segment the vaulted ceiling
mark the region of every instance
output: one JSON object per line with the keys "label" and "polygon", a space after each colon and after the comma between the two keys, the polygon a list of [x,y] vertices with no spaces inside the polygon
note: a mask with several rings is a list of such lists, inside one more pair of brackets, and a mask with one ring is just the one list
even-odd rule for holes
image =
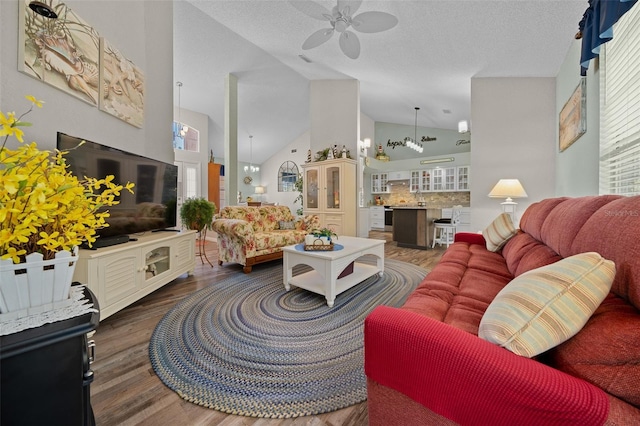
{"label": "vaulted ceiling", "polygon": [[[388,31],[376,33],[357,33],[361,46],[360,57],[350,60],[340,49],[337,35],[318,47],[303,51],[301,45],[312,32],[329,27],[329,22],[312,19],[284,0],[180,0],[174,6],[174,80],[183,82],[180,107],[209,115],[212,148],[216,157],[223,157],[224,79],[229,72],[238,76],[240,161],[249,161],[249,134],[253,135],[253,162],[261,163],[309,128],[309,81],[316,79],[356,79],[360,81],[361,111],[375,121],[414,125],[416,106],[421,108],[418,117],[418,126],[455,129],[459,120],[470,119],[471,78],[476,77],[555,77],[574,38],[579,21],[588,5],[587,0],[421,0],[363,1],[357,12],[382,11],[398,17],[398,24]],[[320,4],[331,10],[337,1],[317,0]],[[298,55],[303,55],[312,62],[303,61]]]}

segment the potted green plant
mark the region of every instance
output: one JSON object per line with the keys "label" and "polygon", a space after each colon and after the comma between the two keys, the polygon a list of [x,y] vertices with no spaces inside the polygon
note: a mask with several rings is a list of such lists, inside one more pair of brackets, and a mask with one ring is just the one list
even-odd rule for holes
{"label": "potted green plant", "polygon": [[312,233],[316,238],[320,238],[324,237],[330,242],[333,238],[338,239],[338,236],[332,229],[324,227],[326,228],[317,229],[313,230]]}
{"label": "potted green plant", "polygon": [[180,213],[182,224],[189,229],[198,231],[200,232],[205,229],[211,229],[213,218],[216,211],[216,205],[213,203],[201,197],[194,197],[186,200],[181,207]]}

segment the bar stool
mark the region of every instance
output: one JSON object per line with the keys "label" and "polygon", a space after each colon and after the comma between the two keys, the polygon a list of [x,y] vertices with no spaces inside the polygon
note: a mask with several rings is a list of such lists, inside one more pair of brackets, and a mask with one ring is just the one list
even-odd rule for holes
{"label": "bar stool", "polygon": [[454,206],[450,218],[442,218],[434,220],[434,231],[432,244],[432,248],[435,248],[436,243],[440,245],[446,244],[447,248],[453,243],[457,225],[459,225],[462,206]]}

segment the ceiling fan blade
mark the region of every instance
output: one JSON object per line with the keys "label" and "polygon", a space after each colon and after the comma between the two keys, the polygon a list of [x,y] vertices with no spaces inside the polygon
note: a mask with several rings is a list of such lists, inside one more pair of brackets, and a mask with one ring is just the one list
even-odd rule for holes
{"label": "ceiling fan blade", "polygon": [[339,44],[341,49],[345,55],[352,59],[358,59],[360,52],[360,43],[358,38],[354,32],[348,31],[344,31],[340,36],[339,40]]}
{"label": "ceiling fan blade", "polygon": [[396,26],[399,20],[394,16],[384,12],[372,11],[370,12],[364,12],[352,18],[352,26],[354,30],[364,33],[374,33],[388,30]]}
{"label": "ceiling fan blade", "polygon": [[353,16],[359,8],[362,2],[362,0],[338,0],[338,4],[337,9],[341,12],[345,11],[345,7],[349,7],[349,9],[346,15]]}
{"label": "ceiling fan blade", "polygon": [[289,3],[294,7],[306,15],[316,19],[326,21],[330,21],[332,17],[331,13],[328,9],[321,5],[312,1],[290,0]]}
{"label": "ceiling fan blade", "polygon": [[315,32],[308,37],[302,45],[302,49],[305,50],[311,49],[321,45],[330,39],[334,32],[334,29],[322,29]]}

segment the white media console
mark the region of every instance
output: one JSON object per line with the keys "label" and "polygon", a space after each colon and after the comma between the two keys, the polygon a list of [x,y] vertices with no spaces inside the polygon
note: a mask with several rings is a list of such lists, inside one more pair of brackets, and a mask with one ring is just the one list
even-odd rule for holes
{"label": "white media console", "polygon": [[195,266],[195,249],[196,231],[184,231],[182,232],[160,232],[150,233],[140,236],[133,236],[138,240],[94,250],[86,249],[80,250],[79,257],[74,274],[74,280],[86,285],[97,297],[100,308],[100,320],[104,319],[170,282],[184,273],[192,274]]}

